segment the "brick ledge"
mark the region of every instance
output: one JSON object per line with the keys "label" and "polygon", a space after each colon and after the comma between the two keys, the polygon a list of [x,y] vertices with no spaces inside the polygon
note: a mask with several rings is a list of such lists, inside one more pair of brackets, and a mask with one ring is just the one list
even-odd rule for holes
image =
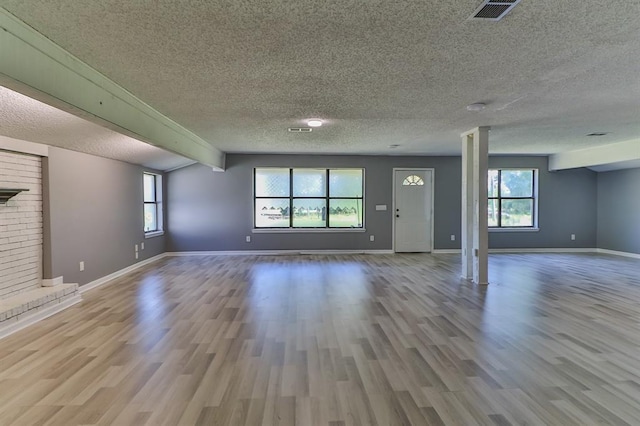
{"label": "brick ledge", "polygon": [[37,311],[59,303],[78,294],[78,284],[61,284],[53,287],[42,287],[24,292],[4,299],[0,299],[0,327],[4,322],[19,319],[24,315],[28,315]]}

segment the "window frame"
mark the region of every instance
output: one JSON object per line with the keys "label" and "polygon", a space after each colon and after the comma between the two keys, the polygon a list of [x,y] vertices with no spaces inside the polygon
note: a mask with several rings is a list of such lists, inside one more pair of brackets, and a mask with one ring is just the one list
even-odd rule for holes
{"label": "window frame", "polygon": [[[489,196],[489,185],[487,185],[487,205],[493,200],[498,200],[497,220],[498,226],[487,225],[490,231],[538,231],[538,205],[539,199],[538,194],[539,184],[538,180],[539,176],[539,169],[526,167],[500,167],[498,168],[489,168],[488,172],[494,171],[498,171],[498,195],[494,197]],[[528,226],[519,225],[515,226],[506,226],[502,225],[502,200],[533,200],[532,211],[532,225]],[[532,171],[532,181],[531,196],[523,197],[518,197],[510,196],[502,197],[501,193],[502,173],[504,171]]]}
{"label": "window frame", "polygon": [[[162,176],[161,174],[145,171],[143,173],[143,230],[146,238],[162,235],[164,234],[162,207]],[[145,208],[147,205],[151,205],[155,206],[156,218],[156,229],[150,230],[145,229]],[[147,201],[145,197],[145,176],[153,176],[153,201]]]}
{"label": "window frame", "polygon": [[[253,225],[252,233],[266,232],[270,233],[285,232],[365,232],[365,167],[359,167],[289,167],[269,166],[267,167],[254,167],[252,171]],[[256,196],[256,171],[260,169],[288,169],[289,173],[289,196]],[[289,216],[289,227],[259,227],[256,225],[257,211],[257,200],[265,199],[288,200]],[[293,225],[294,216],[293,211],[294,202],[296,199],[325,200],[326,211],[325,226],[308,227],[296,226]],[[360,200],[362,208],[362,224],[358,227],[334,227],[330,226],[330,215],[329,210],[331,200]],[[362,197],[332,197],[330,194],[330,172],[340,170],[357,170],[361,172],[362,180]],[[311,170],[324,171],[325,175],[325,196],[294,196],[294,187],[293,182],[294,170]]]}

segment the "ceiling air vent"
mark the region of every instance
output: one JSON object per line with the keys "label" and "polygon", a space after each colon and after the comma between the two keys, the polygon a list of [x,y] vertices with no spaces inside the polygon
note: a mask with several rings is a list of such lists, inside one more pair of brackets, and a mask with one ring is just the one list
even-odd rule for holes
{"label": "ceiling air vent", "polygon": [[506,14],[510,12],[512,8],[520,2],[520,0],[485,0],[476,10],[469,19],[477,19],[493,21],[500,21]]}
{"label": "ceiling air vent", "polygon": [[290,127],[289,129],[288,127],[288,132],[297,133],[302,133],[311,132],[312,130],[312,128],[306,127]]}

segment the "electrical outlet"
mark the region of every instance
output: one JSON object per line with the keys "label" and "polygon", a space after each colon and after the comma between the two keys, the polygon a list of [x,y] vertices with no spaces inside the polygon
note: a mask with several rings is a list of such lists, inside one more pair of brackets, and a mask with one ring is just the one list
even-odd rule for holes
{"label": "electrical outlet", "polygon": [[139,245],[141,246],[141,250],[144,250],[145,248],[145,243],[143,242]]}
{"label": "electrical outlet", "polygon": [[80,261],[79,264],[79,269],[80,271],[84,271],[85,269],[85,265],[84,261]]}
{"label": "electrical outlet", "polygon": [[375,237],[374,235],[370,235],[369,239],[372,243],[373,242],[375,241]]}
{"label": "electrical outlet", "polygon": [[454,234],[451,234],[450,236],[450,240],[453,241],[455,241],[456,238]]}
{"label": "electrical outlet", "polygon": [[571,234],[571,239],[572,241],[576,239],[576,235],[575,234]]}
{"label": "electrical outlet", "polygon": [[134,245],[135,251],[136,252],[138,252],[138,244],[136,244]]}
{"label": "electrical outlet", "polygon": [[246,236],[245,239],[246,242],[249,243],[251,242],[251,236]]}
{"label": "electrical outlet", "polygon": [[135,252],[135,259],[138,259],[139,257],[139,253],[137,252]]}

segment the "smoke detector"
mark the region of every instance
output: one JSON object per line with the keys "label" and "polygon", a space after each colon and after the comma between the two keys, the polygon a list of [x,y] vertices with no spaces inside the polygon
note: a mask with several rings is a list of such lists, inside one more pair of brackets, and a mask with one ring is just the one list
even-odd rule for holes
{"label": "smoke detector", "polygon": [[476,9],[469,19],[472,20],[484,20],[497,22],[510,12],[513,7],[518,4],[521,0],[484,0],[482,4]]}

